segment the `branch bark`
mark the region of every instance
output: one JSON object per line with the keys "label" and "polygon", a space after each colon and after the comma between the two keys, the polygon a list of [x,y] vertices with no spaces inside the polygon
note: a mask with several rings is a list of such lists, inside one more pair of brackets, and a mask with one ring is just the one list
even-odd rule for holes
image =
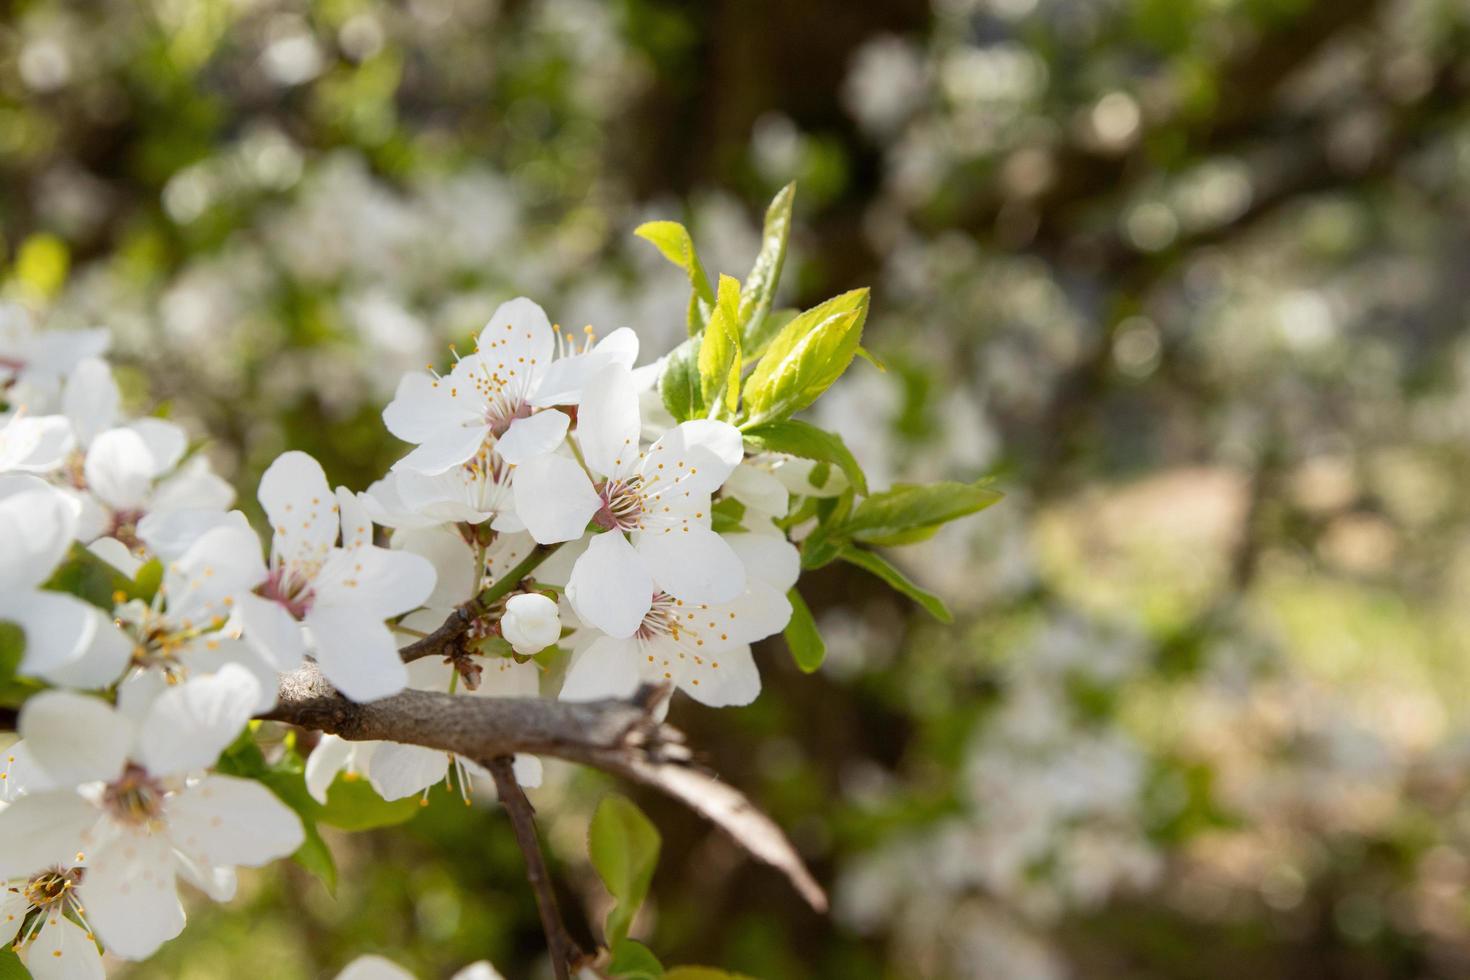
{"label": "branch bark", "polygon": [[819,913],[827,910],[826,896],[780,828],[740,793],[697,765],[680,731],[654,717],[668,690],[646,686],[631,699],[573,703],[531,698],[480,698],[414,690],[365,704],[354,703],[336,692],[312,662],[281,678],[276,708],[260,717],[355,740],[383,740],[418,745],[481,761],[523,753],[555,757],[607,771],[660,790],[691,807],[725,831],[745,851],[783,873],[802,897]]}
{"label": "branch bark", "polygon": [[533,808],[514,774],[513,757],[498,756],[484,763],[494,780],[500,800],[510,818],[515,836],[526,862],[526,876],[535,896],[539,915],[546,936],[554,974],[557,980],[570,980],[571,973],[578,968],[585,955],[568,933],[559,911],[557,901],[536,832]]}

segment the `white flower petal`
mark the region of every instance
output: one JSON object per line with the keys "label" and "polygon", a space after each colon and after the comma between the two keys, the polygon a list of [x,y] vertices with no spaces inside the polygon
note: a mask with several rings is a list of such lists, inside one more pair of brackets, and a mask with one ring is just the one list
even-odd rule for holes
{"label": "white flower petal", "polygon": [[209,865],[257,867],[293,853],[305,839],[302,825],[298,815],[261,783],[255,780],[212,774],[168,799],[166,814],[170,835],[176,846]]}
{"label": "white flower petal", "polygon": [[117,681],[130,663],[133,643],[115,624],[98,609],[88,607],[84,612],[93,622],[95,627],[91,639],[79,657],[63,664],[34,672],[51,683],[79,689],[99,689],[107,687]]}
{"label": "white flower petal", "polygon": [[97,608],[70,594],[50,591],[18,590],[0,595],[0,619],[18,624],[25,634],[26,644],[18,672],[25,675],[44,677],[82,659],[106,620]]}
{"label": "white flower petal", "polygon": [[339,509],[342,547],[347,550],[373,545],[373,527],[365,503],[355,494],[340,485],[336,490],[336,497]]}
{"label": "white flower petal", "polygon": [[667,498],[678,492],[695,497],[711,494],[727,480],[740,460],[742,442],[738,430],[727,423],[709,420],[696,420],[684,423],[666,433],[652,445],[638,467],[647,484],[656,482],[656,491]]}
{"label": "white flower petal", "polygon": [[639,462],[641,429],[638,394],[631,373],[622,365],[610,365],[597,373],[587,382],[578,414],[577,437],[585,462],[594,473],[609,477],[621,477],[631,474]]}
{"label": "white flower petal", "polygon": [[17,798],[0,812],[0,880],[32,875],[39,869],[52,865],[72,864],[90,839],[89,835],[100,819],[100,813],[96,807],[69,789],[33,793]]}
{"label": "white flower petal", "polygon": [[212,675],[196,676],[163,692],[153,703],[140,728],[136,758],[155,776],[187,772],[214,764],[223,750],[236,738],[254,713],[261,694],[259,680],[243,666],[231,662]]}
{"label": "white flower petal", "polygon": [[408,552],[372,546],[336,551],[315,578],[315,609],[325,606],[351,607],[361,616],[380,621],[419,608],[434,590],[435,568],[425,557]]}
{"label": "white flower petal", "polygon": [[101,955],[95,942],[81,926],[61,915],[53,908],[31,944],[26,947],[26,965],[34,980],[105,980],[105,972]]}
{"label": "white flower petal", "polygon": [[152,476],[156,477],[174,468],[182,457],[187,448],[188,439],[185,431],[177,424],[161,419],[144,417],[129,423],[127,428],[139,435],[147,447],[151,464]]}
{"label": "white flower petal", "polygon": [[699,662],[686,662],[679,688],[701,703],[711,707],[737,706],[752,703],[761,691],[761,681],[749,645],[739,645]]}
{"label": "white flower petal", "polygon": [[335,980],[416,980],[413,974],[387,959],[374,955],[363,955],[352,961],[338,974]]}
{"label": "white flower petal", "polygon": [[744,564],[749,579],[759,579],[783,594],[795,585],[800,573],[800,555],[798,549],[783,537],[768,534],[736,533],[723,536],[725,540]]}
{"label": "white flower petal", "polygon": [[551,363],[554,354],[555,342],[550,321],[542,308],[528,298],[519,297],[500,304],[478,336],[476,356],[481,360],[484,371],[511,390],[532,393],[537,379]]}
{"label": "white flower petal", "polygon": [[300,623],[283,607],[278,603],[247,592],[237,597],[237,608],[245,638],[261,657],[281,671],[290,671],[300,666],[306,651]]}
{"label": "white flower petal", "polygon": [[338,537],[339,523],[335,500],[320,464],[305,452],[291,451],[279,456],[262,475],[257,495],[274,531],[272,553],[289,562],[323,562]]}
{"label": "white flower petal", "polygon": [[109,365],[101,358],[85,358],[77,364],[67,379],[62,397],[62,410],[73,426],[79,440],[85,445],[101,433],[116,426],[120,403],[120,394]]}
{"label": "white flower petal", "polygon": [[565,413],[552,409],[535,412],[528,417],[514,420],[495,444],[495,452],[508,463],[515,465],[537,456],[553,452],[564,442],[570,419]]}
{"label": "white flower petal", "polygon": [[66,553],[76,532],[80,507],[75,499],[35,477],[21,474],[0,475],[0,540],[6,544],[0,551],[0,595],[34,587],[46,581]]}
{"label": "white flower petal", "polygon": [[576,563],[566,589],[566,595],[579,618],[611,636],[621,638],[631,637],[638,629],[651,606],[654,582],[639,555],[620,532],[608,532],[594,537],[583,555]]}
{"label": "white flower petal", "polygon": [[383,412],[383,420],[390,433],[407,442],[420,443],[429,441],[447,428],[459,428],[480,418],[481,412],[470,391],[445,384],[421,372],[412,372],[402,378],[393,399]]}
{"label": "white flower petal", "polygon": [[118,510],[140,508],[146,503],[156,471],[150,449],[141,435],[129,428],[115,428],[102,433],[93,440],[85,458],[83,469],[88,489],[109,506]]}
{"label": "white flower petal", "polygon": [[513,489],[516,512],[536,542],[547,544],[573,540],[582,536],[589,522],[603,503],[584,473],[574,460],[558,455],[548,455],[530,460],[516,468],[513,479]]}
{"label": "white flower petal", "polygon": [[87,918],[109,952],[130,959],[144,959],[182,931],[185,921],[175,882],[175,863],[169,836],[119,828],[120,833],[94,853],[88,854],[86,878]]}
{"label": "white flower petal", "polygon": [[631,370],[637,358],[639,347],[638,337],[633,330],[625,327],[614,331],[585,353],[559,358],[553,361],[542,376],[531,403],[538,406],[565,405],[579,405],[586,382],[609,364],[616,364]]}
{"label": "white flower petal", "polygon": [[231,485],[214,472],[207,457],[201,453],[191,457],[176,471],[158,482],[154,487],[149,506],[152,512],[179,510],[224,511],[234,503],[235,491]]}
{"label": "white flower petal", "polygon": [[673,596],[690,602],[726,602],[740,594],[746,583],[745,568],[728,543],[719,535],[707,528],[687,524],[681,527],[645,532],[639,536],[637,551],[660,588]]}
{"label": "white flower petal", "polygon": [[306,759],[304,777],[309,792],[314,799],[323,804],[327,803],[327,792],[338,774],[347,768],[359,743],[350,742],[335,735],[327,734],[321,737]]}
{"label": "white flower petal", "polygon": [[228,619],[230,604],[266,580],[267,570],[260,549],[260,543],[254,532],[233,522],[227,522],[206,531],[165,569],[164,583],[171,617],[182,623],[192,621],[192,625],[202,625],[218,615]]}
{"label": "white flower petal", "polygon": [[759,466],[747,463],[737,466],[723,486],[725,494],[741,502],[746,508],[774,518],[784,517],[789,509],[789,494],[785,486],[767,470]]}
{"label": "white flower petal", "polygon": [[0,472],[12,471],[38,473],[50,472],[60,467],[75,446],[75,440],[70,423],[63,416],[20,416],[0,425]]}
{"label": "white flower petal", "polygon": [[640,681],[638,660],[640,653],[638,641],[602,636],[575,655],[568,668],[559,697],[562,701],[586,701],[607,698],[627,698],[638,688]]}
{"label": "white flower petal", "polygon": [[412,745],[384,742],[374,752],[368,770],[370,780],[375,790],[386,800],[396,800],[416,795],[445,778],[450,758],[445,752]]}
{"label": "white flower petal", "polygon": [[184,508],[149,512],[137,524],[138,536],[151,552],[166,562],[177,559],[208,532],[220,527],[234,527],[248,532],[254,541],[253,553],[258,561],[260,557],[260,544],[241,512],[209,508]]}
{"label": "white flower petal", "polygon": [[41,692],[27,700],[20,713],[18,729],[39,769],[55,786],[72,786],[96,780],[110,781],[120,775],[127,761],[133,738],[133,726],[110,705],[97,698],[59,690]]}
{"label": "white flower petal", "polygon": [[359,703],[375,700],[401,692],[407,684],[408,676],[390,631],[381,620],[376,620],[351,607],[316,606],[305,619],[314,639],[314,654],[323,674],[344,696]]}
{"label": "white flower petal", "polygon": [[434,588],[422,604],[439,609],[452,608],[470,599],[477,592],[478,578],[476,574],[474,553],[459,534],[443,526],[437,526],[426,528],[399,529],[394,533],[391,543],[393,549],[422,556],[433,566],[435,577]]}
{"label": "white flower petal", "polygon": [[430,475],[439,474],[464,463],[474,457],[490,433],[489,426],[477,422],[443,428],[393,465],[392,470],[410,470]]}

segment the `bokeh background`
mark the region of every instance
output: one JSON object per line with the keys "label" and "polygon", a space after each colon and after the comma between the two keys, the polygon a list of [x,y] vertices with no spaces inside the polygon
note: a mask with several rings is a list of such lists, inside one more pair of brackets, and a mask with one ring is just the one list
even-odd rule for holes
{"label": "bokeh background", "polygon": [[[873,285],[867,341],[889,370],[858,363],[817,414],[844,435],[875,481],[996,474],[1008,500],[896,559],[957,609],[958,625],[943,629],[853,568],[824,569],[808,589],[832,652],[819,674],[800,675],[778,639],[758,651],[766,690],[748,709],[673,709],[713,766],[776,815],[834,893],[835,913],[823,918],[694,815],[639,792],[666,845],[641,934],[667,962],[707,962],[766,978],[1446,978],[1470,975],[1470,504],[1470,259],[1470,7],[1459,0],[414,0],[0,1],[0,288],[58,325],[110,325],[129,393],[187,423],[243,489],[282,448],[311,450],[342,483],[361,489],[401,451],[377,418],[401,371],[438,361],[509,295],[533,295],[565,326],[636,327],[653,353],[681,335],[686,283],[629,230],[652,216],[686,219],[714,270],[745,274],[764,202],[789,179],[800,183],[784,306]],[[380,951],[432,978],[487,955],[512,979],[545,975],[542,939],[508,826],[495,808],[438,802],[401,829],[330,838],[343,874],[336,896],[291,864],[251,877],[233,907],[198,904],[185,935],[127,978],[328,977],[359,952]],[[583,937],[605,901],[585,859],[585,822],[606,780],[555,767],[536,793],[569,920]]]}

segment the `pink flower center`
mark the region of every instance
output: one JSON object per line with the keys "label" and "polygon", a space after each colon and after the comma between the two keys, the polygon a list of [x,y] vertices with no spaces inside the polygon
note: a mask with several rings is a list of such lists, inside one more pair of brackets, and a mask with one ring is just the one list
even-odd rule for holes
{"label": "pink flower center", "polygon": [[298,573],[289,566],[278,566],[271,569],[266,580],[257,590],[258,594],[281,605],[297,620],[303,620],[315,599],[309,578]]}
{"label": "pink flower center", "polygon": [[607,480],[597,489],[603,504],[592,518],[598,526],[611,530],[630,531],[642,526],[647,499],[642,490],[642,477],[634,476],[624,480]]}
{"label": "pink flower center", "polygon": [[103,797],[104,805],[114,818],[123,823],[142,826],[154,822],[162,817],[166,791],[160,782],[153,778],[141,767],[130,763],[121,777],[106,787]]}

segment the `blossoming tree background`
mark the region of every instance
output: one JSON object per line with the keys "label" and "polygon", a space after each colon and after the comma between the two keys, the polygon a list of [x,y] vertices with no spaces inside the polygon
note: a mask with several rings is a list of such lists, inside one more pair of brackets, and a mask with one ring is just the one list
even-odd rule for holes
{"label": "blossoming tree background", "polygon": [[[1465,826],[1464,402],[1465,12],[1432,0],[1075,3],[1062,0],[708,3],[445,0],[205,3],[0,6],[0,629],[8,725],[25,739],[5,769],[0,854],[25,965],[81,963],[101,939],[111,976],[206,977],[543,976],[583,952],[606,974],[641,977],[695,963],[760,977],[1462,976],[1470,963]],[[767,344],[792,324],[815,344],[808,374],[761,370]],[[917,484],[942,487],[899,527],[885,507]],[[544,888],[526,882],[530,829],[545,855]],[[979,475],[1007,494],[1001,507],[929,528],[993,499]],[[770,819],[740,822],[728,789]]]}

